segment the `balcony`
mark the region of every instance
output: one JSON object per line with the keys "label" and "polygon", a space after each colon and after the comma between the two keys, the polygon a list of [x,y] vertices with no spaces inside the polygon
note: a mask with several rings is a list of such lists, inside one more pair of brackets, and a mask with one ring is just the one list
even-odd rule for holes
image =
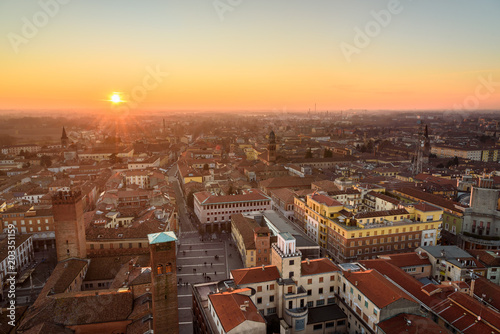
{"label": "balcony", "polygon": [[286,314],[292,317],[296,318],[303,317],[307,316],[308,312],[308,308],[306,307],[301,307],[299,308],[285,309]]}

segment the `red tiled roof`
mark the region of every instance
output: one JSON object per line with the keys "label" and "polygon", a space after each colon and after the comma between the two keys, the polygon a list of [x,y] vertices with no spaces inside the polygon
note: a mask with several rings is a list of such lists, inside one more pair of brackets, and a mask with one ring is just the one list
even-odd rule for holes
{"label": "red tiled roof", "polygon": [[356,220],[357,219],[370,218],[377,217],[391,216],[404,215],[408,215],[408,211],[405,209],[396,209],[394,210],[375,211],[371,212],[362,212],[355,215]]}
{"label": "red tiled roof", "polygon": [[440,211],[442,211],[442,209],[433,205],[431,205],[427,203],[423,202],[425,203],[421,203],[414,205],[415,209],[425,212]]}
{"label": "red tiled roof", "polygon": [[319,203],[322,203],[330,207],[333,206],[342,206],[342,203],[330,197],[320,194],[312,194],[311,196],[311,200],[312,199]]}
{"label": "red tiled roof", "polygon": [[[246,321],[252,321],[265,323],[264,319],[249,296],[243,295],[236,292],[242,292],[248,289],[242,289],[230,292],[226,292],[208,295],[214,309],[226,333],[230,331],[239,325]],[[245,305],[245,301],[247,305],[244,311],[239,306]]]}
{"label": "red tiled roof", "polygon": [[403,188],[394,190],[394,191],[402,194],[408,196],[418,199],[418,200],[427,202],[431,204],[457,212],[463,212],[463,207],[459,203],[448,200],[440,196],[435,195],[419,190],[415,188]]}
{"label": "red tiled roof", "polygon": [[408,267],[412,266],[431,265],[430,261],[429,261],[428,257],[422,257],[418,255],[418,254],[414,252],[404,253],[394,254],[382,255],[378,257],[382,259],[387,259],[387,261],[396,266],[400,268]]}
{"label": "red tiled roof", "polygon": [[237,195],[233,195],[219,196],[213,195],[208,192],[202,192],[193,194],[199,202],[204,205],[210,204],[214,204],[234,202],[260,201],[268,201],[271,199],[263,193],[257,189],[249,189],[245,194]]}
{"label": "red tiled roof", "polygon": [[481,277],[476,279],[474,283],[474,294],[479,297],[484,299],[484,301],[490,304],[495,308],[500,309],[500,286],[491,282],[485,278]]}
{"label": "red tiled roof", "polygon": [[[422,289],[423,284],[400,269],[384,260],[359,260],[365,267],[375,269],[392,280],[411,295],[432,309],[433,313],[434,312],[457,328],[460,332],[467,333],[474,333],[483,334],[492,332],[492,327],[484,322],[485,318],[481,315],[483,317],[481,321],[477,321],[477,315],[474,315],[473,311],[483,313],[479,308],[487,308],[467,295],[461,292],[453,292],[453,294],[460,294],[460,297],[454,297],[454,300],[448,298],[451,294],[445,291],[435,293],[429,296]],[[487,319],[494,319],[491,321],[499,321],[500,315],[491,309],[486,314]],[[461,302],[466,299],[468,302]]]}
{"label": "red tiled roof", "polygon": [[456,292],[447,297],[449,300],[463,308],[467,309],[471,313],[476,316],[481,316],[482,320],[497,328],[497,330],[500,330],[500,313],[486,306],[477,300],[473,298],[466,294],[460,292]]}
{"label": "red tiled roof", "polygon": [[395,333],[422,334],[420,333],[438,334],[442,333],[445,334],[449,332],[434,322],[432,319],[416,315],[403,313],[396,316],[380,322],[377,325],[384,333],[389,334]]}
{"label": "red tiled roof", "polygon": [[367,194],[378,198],[379,198],[387,202],[397,205],[401,202],[400,201],[396,199],[381,193],[375,191],[371,191]]}
{"label": "red tiled roof", "polygon": [[383,308],[397,300],[406,299],[410,301],[415,301],[408,294],[399,288],[384,277],[377,271],[373,270],[367,270],[367,271],[348,273],[344,273],[346,279],[354,285],[371,301],[379,308]]}
{"label": "red tiled roof", "polygon": [[301,275],[303,276],[308,275],[312,275],[325,273],[337,271],[340,271],[339,267],[336,266],[332,261],[327,258],[323,258],[319,259],[315,259],[307,261],[301,261]]}
{"label": "red tiled roof", "polygon": [[248,284],[255,283],[271,281],[277,280],[280,276],[279,272],[276,266],[272,265],[267,266],[238,269],[231,271],[232,276],[236,285]]}

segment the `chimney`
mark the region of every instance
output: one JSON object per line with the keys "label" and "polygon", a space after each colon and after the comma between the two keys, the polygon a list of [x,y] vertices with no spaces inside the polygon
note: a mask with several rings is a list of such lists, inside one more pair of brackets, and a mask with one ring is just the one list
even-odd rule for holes
{"label": "chimney", "polygon": [[310,265],[310,261],[308,257],[307,259],[306,257],[307,265]]}
{"label": "chimney", "polygon": [[133,260],[131,259],[128,264],[128,271],[129,273],[132,272],[133,268]]}
{"label": "chimney", "polygon": [[470,290],[469,290],[471,298],[472,297],[474,297],[474,293],[475,281],[474,279],[471,280]]}
{"label": "chimney", "polygon": [[262,268],[262,270],[265,271],[265,265],[263,263]]}
{"label": "chimney", "polygon": [[355,281],[355,286],[359,285],[358,284],[358,281]]}
{"label": "chimney", "polygon": [[244,305],[240,305],[240,310],[245,311],[246,311],[247,306],[243,304]]}

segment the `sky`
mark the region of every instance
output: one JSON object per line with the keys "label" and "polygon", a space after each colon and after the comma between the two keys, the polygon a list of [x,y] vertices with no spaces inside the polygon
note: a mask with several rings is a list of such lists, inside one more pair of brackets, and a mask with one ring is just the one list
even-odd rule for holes
{"label": "sky", "polygon": [[[41,0],[37,1],[1,0],[0,8],[0,110],[83,110],[108,112],[160,110],[218,110],[223,111],[256,110],[303,111],[311,109],[334,111],[356,109],[383,110],[500,110],[500,0],[369,0]],[[125,102],[114,105],[108,100],[117,91]]]}

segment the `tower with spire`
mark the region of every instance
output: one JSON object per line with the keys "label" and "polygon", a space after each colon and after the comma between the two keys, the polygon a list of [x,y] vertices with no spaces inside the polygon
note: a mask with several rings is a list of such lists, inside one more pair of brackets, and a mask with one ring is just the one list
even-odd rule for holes
{"label": "tower with spire", "polygon": [[276,161],[276,137],[274,131],[271,131],[269,135],[268,152],[267,160],[269,164],[277,162]]}
{"label": "tower with spire", "polygon": [[61,145],[63,148],[67,148],[69,143],[69,138],[67,136],[65,129],[65,128],[63,125],[61,140]]}

